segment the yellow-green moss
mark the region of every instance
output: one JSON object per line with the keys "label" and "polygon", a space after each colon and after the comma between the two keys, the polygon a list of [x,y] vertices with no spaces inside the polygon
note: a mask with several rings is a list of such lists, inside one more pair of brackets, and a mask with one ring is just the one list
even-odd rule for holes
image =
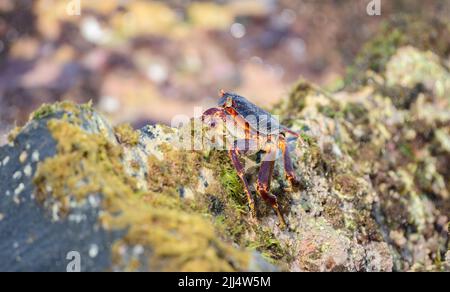
{"label": "yellow-green moss", "polygon": [[302,155],[302,160],[312,166],[313,168],[318,166],[322,160],[321,151],[321,150],[315,138],[303,133],[300,133],[301,137],[308,147],[305,150]]}
{"label": "yellow-green moss", "polygon": [[51,104],[45,104],[41,105],[38,109],[31,114],[30,119],[38,120],[49,116],[55,113],[60,112],[70,113],[78,116],[81,112],[82,109],[92,111],[92,103],[90,102],[86,104],[80,105],[76,105],[75,103],[68,101],[63,101]]}
{"label": "yellow-green moss", "polygon": [[53,104],[44,104],[40,106],[40,108],[33,112],[33,113],[30,117],[30,119],[34,119],[36,120],[44,118],[54,113],[55,111],[55,105]]}
{"label": "yellow-green moss", "polygon": [[129,124],[122,124],[114,128],[114,132],[119,142],[119,143],[124,144],[130,146],[135,146],[138,144],[139,140],[139,133],[133,129],[131,125]]}
{"label": "yellow-green moss", "polygon": [[338,115],[342,113],[336,108],[331,105],[318,105],[318,111],[325,116],[331,118],[336,118],[337,116]]}
{"label": "yellow-green moss", "polygon": [[231,197],[237,204],[242,205],[246,203],[243,186],[241,181],[235,170],[231,169],[223,169],[220,174],[219,180],[221,184],[224,188],[227,195]]}
{"label": "yellow-green moss", "polygon": [[39,165],[37,173],[34,181],[37,188],[37,199],[43,202],[48,196],[47,188],[51,187],[51,193],[53,197],[62,203],[62,207],[64,211],[68,211],[70,196],[72,196],[79,201],[83,200],[90,194],[94,194],[99,193],[104,194],[106,198],[117,196],[130,196],[136,191],[133,179],[124,175],[124,171],[121,161],[122,149],[118,146],[111,143],[104,137],[98,134],[89,134],[77,126],[64,121],[52,119],[48,121],[47,125],[53,137],[58,142],[57,151],[58,155],[47,159]]}
{"label": "yellow-green moss", "polygon": [[369,118],[368,111],[362,103],[350,102],[346,104],[345,105],[342,111],[342,112],[346,120],[353,122],[353,124],[367,123]]}
{"label": "yellow-green moss", "polygon": [[13,142],[17,137],[22,129],[22,127],[17,127],[17,126],[11,130],[8,134],[8,138],[7,136],[9,142]]}
{"label": "yellow-green moss", "polygon": [[383,23],[378,33],[369,42],[365,44],[355,60],[353,65],[349,67],[347,75],[345,79],[346,84],[353,88],[367,81],[366,71],[370,70],[378,73],[383,74],[387,62],[400,46],[412,45],[422,50],[431,50],[437,54],[446,57],[450,50],[450,25],[448,20],[436,18],[425,20],[403,15],[394,17]]}
{"label": "yellow-green moss", "polygon": [[[34,182],[36,186],[36,196],[39,202],[56,201],[61,205],[63,215],[70,212],[69,198],[82,202],[89,195],[98,193],[102,195],[102,214],[100,220],[106,230],[126,230],[125,236],[116,242],[112,249],[114,266],[132,270],[141,268],[140,262],[135,259],[126,262],[122,253],[124,249],[139,245],[150,250],[147,266],[154,270],[183,271],[223,271],[244,270],[249,266],[250,253],[239,250],[220,240],[210,222],[201,215],[185,209],[179,198],[166,193],[146,192],[137,189],[134,179],[126,175],[121,162],[122,154],[121,146],[114,145],[100,134],[89,134],[76,125],[63,120],[49,120],[48,127],[57,143],[57,155],[47,159],[39,164]],[[176,165],[177,170],[183,166]]]}
{"label": "yellow-green moss", "polygon": [[255,240],[247,243],[248,247],[257,251],[261,252],[262,256],[268,261],[274,264],[278,265],[282,265],[282,263],[287,263],[293,260],[292,256],[289,252],[287,248],[282,246],[280,241],[275,236],[272,231],[262,226],[258,226],[254,228],[255,232]]}
{"label": "yellow-green moss", "polygon": [[[92,103],[91,101],[85,104],[78,105],[70,101],[64,101],[51,104],[43,104],[29,116],[29,121],[43,119],[57,113],[63,113],[62,119],[69,121],[73,123],[80,124],[81,122],[80,117],[80,113],[83,111],[84,114],[88,114],[90,115],[93,111]],[[24,127],[16,127],[10,131],[8,135],[8,141],[11,142],[15,140],[17,136]]]}
{"label": "yellow-green moss", "polygon": [[91,118],[93,113],[93,108],[91,100],[88,103],[79,105],[74,103],[70,101],[63,101],[50,104],[44,104],[30,115],[30,120],[38,120],[46,118],[61,112],[62,116],[61,119],[69,122],[73,124],[81,125],[82,121],[82,115],[85,118]]}
{"label": "yellow-green moss", "polygon": [[287,126],[292,126],[292,122],[297,118],[302,110],[305,106],[305,99],[310,93],[313,89],[312,85],[305,80],[301,79],[295,84],[290,92],[288,99],[282,101],[276,105],[273,110],[273,114],[282,114],[283,117],[282,122]]}
{"label": "yellow-green moss", "polygon": [[316,141],[314,137],[312,137],[309,135],[303,132],[300,133],[300,138],[301,138],[303,142],[307,143],[308,146],[311,146],[316,143]]}
{"label": "yellow-green moss", "polygon": [[336,229],[341,229],[345,227],[348,221],[344,213],[341,208],[342,204],[342,201],[338,198],[330,196],[325,201],[323,208],[323,215],[326,220]]}
{"label": "yellow-green moss", "polygon": [[[117,216],[107,213],[103,218],[104,225],[116,228],[128,228],[126,236],[115,244],[115,250],[120,250],[127,247],[139,245],[151,247],[151,254],[148,264],[151,270],[174,271],[230,271],[246,269],[250,260],[249,253],[233,248],[219,239],[212,225],[200,215],[182,209],[180,202],[173,198],[168,198],[161,194],[150,193],[142,199],[132,198],[123,203],[120,207],[126,215]],[[118,252],[114,252],[114,263],[119,266],[126,266],[130,264],[125,262]],[[134,268],[136,269],[140,266],[135,264]]]}
{"label": "yellow-green moss", "polygon": [[172,193],[176,192],[179,187],[188,186],[193,186],[194,188],[197,182],[199,174],[201,159],[201,155],[195,151],[181,151],[173,148],[168,144],[163,144],[159,146],[165,158],[161,161],[154,156],[148,156],[148,172],[149,170],[148,183],[149,189],[156,192],[168,192]]}
{"label": "yellow-green moss", "polygon": [[244,247],[251,247],[250,244],[259,246],[257,249],[265,255],[272,258],[271,261],[277,260],[288,253],[281,249],[276,252],[275,240],[274,236],[259,237],[250,243],[247,239],[247,235],[254,233],[258,230],[259,226],[249,222],[249,208],[242,184],[228,156],[226,151],[218,151],[214,150],[207,153],[199,151],[182,151],[174,148],[167,144],[163,144],[159,146],[163,156],[162,161],[153,156],[148,157],[148,187],[153,192],[170,194],[171,198],[181,201],[180,196],[180,188],[191,188],[195,190],[199,181],[200,171],[202,167],[212,170],[215,180],[210,181],[204,195],[197,194],[193,200],[183,201],[183,211],[203,214],[212,219],[212,225],[222,239],[230,239],[237,244]]}
{"label": "yellow-green moss", "polygon": [[[220,214],[216,216],[216,225],[225,237],[232,238],[234,242],[242,246],[259,251],[269,262],[277,264],[286,263],[292,260],[290,252],[287,247],[283,247],[277,239],[273,232],[250,220],[250,212],[247,199],[244,191],[242,183],[226,152],[224,151],[213,151],[206,160],[206,166],[214,171],[220,185],[210,186],[207,191],[214,194],[214,198],[220,201],[222,209]],[[274,212],[266,204],[260,196],[253,194],[256,205],[258,218],[268,212]],[[279,203],[284,206],[285,201],[284,197]]]}
{"label": "yellow-green moss", "polygon": [[230,199],[230,202],[233,206],[238,212],[244,212],[244,213],[249,211],[248,202],[245,194],[243,185],[241,180],[237,174],[237,172],[233,165],[232,166],[231,160],[226,151],[214,151],[208,158],[208,167],[212,168],[216,173],[216,175],[225,195]]}
{"label": "yellow-green moss", "polygon": [[[206,167],[212,170],[218,183],[213,183],[208,186],[206,190],[207,195],[198,201],[197,208],[209,213],[219,218],[219,220],[215,220],[216,226],[225,237],[232,238],[233,241],[242,245],[242,235],[252,227],[248,221],[249,209],[243,188],[242,183],[236,173],[226,152],[227,151],[211,151],[207,157],[204,157],[203,162]],[[225,220],[220,220],[220,218],[225,218]]]}
{"label": "yellow-green moss", "polygon": [[360,186],[359,182],[357,181],[355,177],[349,174],[339,174],[335,176],[334,180],[334,184],[335,188],[337,191],[342,193],[342,195],[348,198],[352,198],[356,195],[359,190]]}

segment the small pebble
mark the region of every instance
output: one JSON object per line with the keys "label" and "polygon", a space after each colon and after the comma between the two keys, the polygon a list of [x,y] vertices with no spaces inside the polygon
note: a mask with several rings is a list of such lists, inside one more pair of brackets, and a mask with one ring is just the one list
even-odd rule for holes
{"label": "small pebble", "polygon": [[33,150],[32,157],[32,161],[34,162],[38,162],[40,158],[39,152],[36,150],[34,152]]}
{"label": "small pebble", "polygon": [[95,244],[91,244],[90,248],[89,249],[89,255],[91,258],[95,258],[98,254],[98,252],[99,250],[97,245]]}
{"label": "small pebble", "polygon": [[30,164],[27,164],[24,169],[24,172],[25,176],[30,177],[32,174],[33,169],[32,168]]}
{"label": "small pebble", "polygon": [[20,154],[19,159],[19,160],[22,164],[23,163],[26,161],[28,155],[26,151],[24,151]]}
{"label": "small pebble", "polygon": [[15,195],[19,195],[25,188],[24,184],[22,183],[20,183],[18,187],[15,189],[14,193]]}
{"label": "small pebble", "polygon": [[13,197],[13,202],[18,205],[21,203],[19,196],[20,195],[15,194]]}
{"label": "small pebble", "polygon": [[6,166],[10,159],[10,157],[8,156],[4,158],[3,162],[3,166]]}
{"label": "small pebble", "polygon": [[69,221],[73,222],[77,224],[81,223],[84,220],[86,220],[86,216],[83,214],[70,214],[68,218],[69,220]]}
{"label": "small pebble", "polygon": [[142,245],[136,245],[133,249],[132,253],[133,253],[134,256],[140,256],[142,253],[143,255],[144,249]]}
{"label": "small pebble", "polygon": [[52,207],[52,219],[55,223],[56,222],[59,220],[59,214],[58,216],[59,210],[59,206],[57,204],[53,204]]}
{"label": "small pebble", "polygon": [[16,171],[13,175],[13,179],[18,180],[22,177],[22,175],[21,171]]}
{"label": "small pebble", "polygon": [[100,202],[98,198],[96,196],[90,195],[88,198],[89,203],[93,208],[97,208],[100,204]]}

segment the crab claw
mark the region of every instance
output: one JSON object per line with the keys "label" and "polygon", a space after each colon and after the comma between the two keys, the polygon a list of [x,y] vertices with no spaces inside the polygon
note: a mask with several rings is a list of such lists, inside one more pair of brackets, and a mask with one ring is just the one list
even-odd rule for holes
{"label": "crab claw", "polygon": [[214,116],[216,113],[220,111],[220,109],[216,108],[211,108],[207,110],[202,114],[201,118],[202,122],[208,117],[210,116]]}
{"label": "crab claw", "polygon": [[227,93],[222,89],[220,89],[219,94],[220,97],[222,97]]}
{"label": "crab claw", "polygon": [[203,123],[207,117],[218,117],[222,119],[224,121],[226,121],[226,115],[223,109],[221,108],[210,108],[203,113],[201,119]]}

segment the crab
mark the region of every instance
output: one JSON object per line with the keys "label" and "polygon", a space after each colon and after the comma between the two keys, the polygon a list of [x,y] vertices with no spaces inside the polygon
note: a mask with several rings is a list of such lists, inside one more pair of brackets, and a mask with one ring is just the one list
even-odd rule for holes
{"label": "crab", "polygon": [[255,203],[247,181],[245,177],[245,170],[243,165],[240,160],[241,156],[259,152],[263,154],[256,184],[256,191],[265,202],[270,205],[275,212],[279,220],[280,228],[288,227],[278,204],[277,197],[270,192],[270,186],[277,154],[281,152],[283,161],[284,172],[288,181],[291,186],[297,186],[298,182],[294,170],[287,143],[287,135],[291,135],[295,139],[300,138],[299,134],[280,124],[276,118],[242,96],[221,90],[218,106],[207,110],[202,115],[202,121],[210,127],[217,127],[217,120],[222,120],[225,126],[223,130],[227,132],[227,140],[229,140],[227,150],[230,158],[243,185],[244,190],[249,206],[252,219],[256,220],[256,214]]}

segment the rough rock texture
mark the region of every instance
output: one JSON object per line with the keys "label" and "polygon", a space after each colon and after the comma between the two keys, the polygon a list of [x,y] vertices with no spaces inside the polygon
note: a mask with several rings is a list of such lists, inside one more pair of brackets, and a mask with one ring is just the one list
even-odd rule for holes
{"label": "rough rock texture", "polygon": [[[0,169],[2,196],[0,202],[0,233],[2,238],[0,256],[0,271],[65,271],[69,260],[65,258],[71,250],[81,253],[81,271],[126,270],[139,270],[226,271],[239,270],[270,271],[276,268],[267,263],[258,253],[239,249],[217,237],[208,219],[183,207],[178,197],[170,194],[157,194],[146,190],[139,180],[126,173],[141,169],[140,162],[147,163],[144,147],[137,146],[139,135],[126,126],[113,129],[88,105],[77,106],[69,103],[42,106],[25,126],[11,138],[12,142],[0,149],[1,164]],[[122,164],[130,156],[134,164]],[[146,173],[148,168],[142,167]]]}
{"label": "rough rock texture", "polygon": [[[136,131],[125,125],[113,128],[88,105],[77,106],[66,103],[44,106],[36,112],[25,126],[11,134],[11,143],[0,149],[0,270],[65,270],[65,255],[72,250],[81,252],[83,270],[226,271],[241,270],[337,271],[449,270],[448,227],[450,204],[450,97],[449,58],[429,50],[400,42],[400,47],[393,46],[382,66],[364,72],[364,82],[351,91],[327,92],[305,81],[299,81],[286,99],[272,109],[286,125],[301,133],[301,139],[290,143],[295,170],[302,183],[299,188],[290,188],[284,178],[281,164],[277,163],[272,188],[288,221],[289,229],[280,229],[275,215],[253,191],[259,163],[258,156],[245,158],[246,174],[256,199],[258,222],[251,221],[241,183],[225,152],[217,150],[213,142],[196,134],[208,134],[209,129],[194,119],[178,129],[156,124]],[[198,150],[186,150],[187,143]]]}

